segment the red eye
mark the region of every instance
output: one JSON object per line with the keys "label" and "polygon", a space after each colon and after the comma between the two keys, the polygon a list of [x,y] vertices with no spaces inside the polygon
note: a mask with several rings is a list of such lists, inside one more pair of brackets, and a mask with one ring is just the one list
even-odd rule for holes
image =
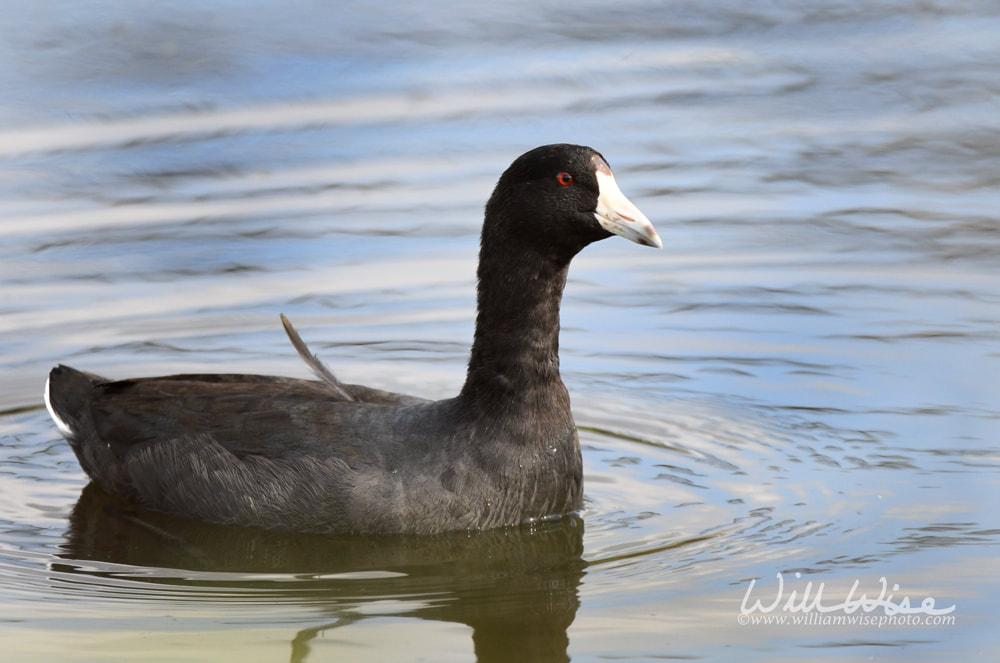
{"label": "red eye", "polygon": [[573,175],[568,172],[560,172],[556,177],[559,184],[563,186],[567,186],[571,185],[574,181]]}

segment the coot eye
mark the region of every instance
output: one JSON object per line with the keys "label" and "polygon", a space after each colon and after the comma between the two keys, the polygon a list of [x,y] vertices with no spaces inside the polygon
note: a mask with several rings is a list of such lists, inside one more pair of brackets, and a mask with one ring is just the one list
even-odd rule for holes
{"label": "coot eye", "polygon": [[574,180],[573,175],[568,172],[560,172],[556,177],[559,184],[563,186],[568,186],[572,184]]}

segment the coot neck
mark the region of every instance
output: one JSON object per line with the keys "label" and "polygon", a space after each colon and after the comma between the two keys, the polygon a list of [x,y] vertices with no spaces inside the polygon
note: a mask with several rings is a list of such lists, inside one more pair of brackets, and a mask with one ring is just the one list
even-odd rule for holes
{"label": "coot neck", "polygon": [[569,411],[568,396],[559,374],[559,315],[561,299],[573,251],[537,246],[518,237],[491,236],[485,228],[478,270],[478,310],[475,335],[465,384],[460,397],[465,405],[504,414],[525,413],[538,408]]}

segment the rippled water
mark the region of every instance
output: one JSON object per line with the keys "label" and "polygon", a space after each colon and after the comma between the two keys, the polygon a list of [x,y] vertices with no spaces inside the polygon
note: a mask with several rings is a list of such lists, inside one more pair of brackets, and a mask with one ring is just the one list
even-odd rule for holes
{"label": "rippled water", "polygon": [[[0,636],[7,660],[505,660],[741,659],[745,660],[995,660],[998,595],[1000,387],[1000,11],[982,2],[713,3],[353,3],[4,3],[0,32],[0,516]],[[561,357],[584,447],[587,507],[582,517],[529,530],[413,539],[298,537],[217,528],[140,511],[92,489],[42,408],[41,385],[57,361],[118,377],[198,370],[307,375],[279,328],[278,312],[287,314],[318,353],[345,379],[429,397],[449,396],[459,389],[472,333],[475,260],[482,207],[497,176],[515,156],[535,145],[560,141],[590,144],[605,153],[623,189],[657,225],[666,246],[660,253],[613,239],[590,247],[575,261],[564,300]],[[762,605],[775,597],[780,572],[786,594],[823,584],[826,604],[888,585],[895,596],[955,607],[953,624],[742,624],[740,611],[752,579]]]}

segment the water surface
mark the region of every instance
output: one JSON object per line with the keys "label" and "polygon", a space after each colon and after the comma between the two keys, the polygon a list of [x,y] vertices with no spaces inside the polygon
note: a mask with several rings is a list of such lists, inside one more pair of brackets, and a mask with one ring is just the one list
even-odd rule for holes
{"label": "water surface", "polygon": [[[351,4],[224,3],[6,3],[0,29],[0,513],[0,636],[7,656],[16,661],[529,660],[995,660],[999,650],[992,623],[997,613],[1000,326],[1000,68],[1000,12],[989,3],[715,3],[655,3]],[[657,225],[666,246],[658,252],[613,239],[589,247],[574,263],[563,304],[562,365],[584,446],[586,508],[581,517],[523,530],[414,539],[296,537],[209,526],[145,512],[94,490],[41,407],[44,376],[57,361],[116,377],[188,371],[231,371],[307,376],[279,327],[282,311],[344,380],[430,397],[452,396],[462,383],[474,316],[474,272],[482,207],[498,175],[515,156],[536,145],[562,141],[589,144],[604,152],[625,192]],[[853,583],[874,597],[884,581],[896,596],[956,606],[950,624],[742,624],[740,608],[752,579],[762,604],[776,596],[779,572],[787,592],[823,585],[827,605],[846,599]]]}

